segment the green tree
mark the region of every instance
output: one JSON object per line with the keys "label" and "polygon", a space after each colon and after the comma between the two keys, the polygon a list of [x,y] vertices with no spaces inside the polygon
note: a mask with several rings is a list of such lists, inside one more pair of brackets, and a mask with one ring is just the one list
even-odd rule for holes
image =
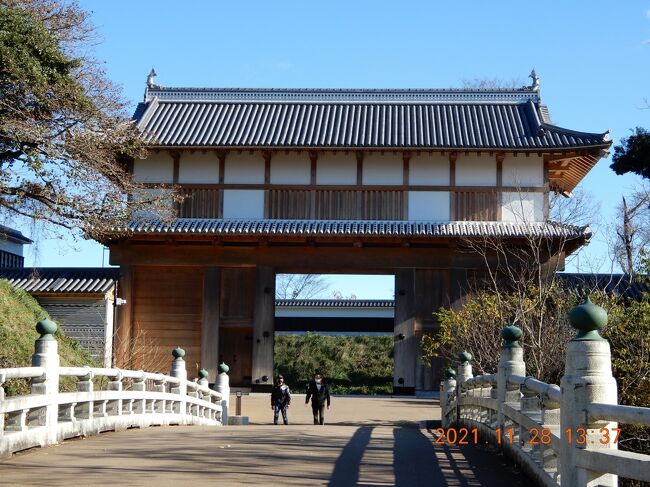
{"label": "green tree", "polygon": [[563,373],[565,348],[573,333],[567,322],[567,312],[577,303],[577,294],[567,291],[556,281],[540,287],[531,283],[525,290],[495,292],[489,289],[479,290],[467,298],[459,309],[441,308],[434,313],[440,325],[436,334],[422,336],[421,340],[422,358],[425,364],[438,357],[448,364],[455,364],[459,353],[465,349],[473,355],[472,364],[476,374],[494,373],[497,369],[502,340],[500,334],[502,327],[514,324],[523,330],[522,343],[526,351],[527,373],[547,382],[558,382]]}
{"label": "green tree", "polygon": [[142,193],[136,198],[129,198],[143,189],[128,176],[123,157],[144,155],[137,130],[126,114],[119,90],[107,79],[98,62],[88,55],[94,41],[94,30],[85,11],[81,10],[76,3],[57,0],[5,0],[0,7],[0,210],[11,219],[26,218],[50,222],[60,229],[81,229],[83,235],[99,238],[115,226],[115,222],[130,218],[133,212],[148,208],[164,214],[170,208],[165,206],[168,197],[157,192]]}
{"label": "green tree", "polygon": [[620,145],[615,146],[610,168],[620,175],[630,172],[634,173],[646,179],[650,179],[650,132],[637,126],[632,135],[629,137],[621,139]]}

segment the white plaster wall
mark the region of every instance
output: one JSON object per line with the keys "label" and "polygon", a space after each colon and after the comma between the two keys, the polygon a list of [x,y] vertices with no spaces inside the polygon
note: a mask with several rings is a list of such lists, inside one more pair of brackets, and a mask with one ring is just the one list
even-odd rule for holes
{"label": "white plaster wall", "polygon": [[423,154],[412,156],[409,162],[409,185],[440,185],[447,186],[450,182],[450,169],[448,157],[442,155],[437,153],[431,154]]}
{"label": "white plaster wall", "polygon": [[401,153],[367,153],[364,157],[362,183],[365,185],[399,185],[403,184],[403,157]]}
{"label": "white plaster wall", "polygon": [[450,193],[441,191],[410,191],[408,195],[408,220],[423,221],[449,221],[450,217]]}
{"label": "white plaster wall", "polygon": [[544,193],[504,192],[502,198],[502,221],[517,222],[540,222],[544,221]]}
{"label": "white plaster wall", "polygon": [[257,153],[250,154],[248,151],[243,153],[231,153],[226,156],[224,171],[224,182],[238,184],[260,184],[264,183],[265,170],[264,165],[264,159],[261,154]]}
{"label": "white plaster wall", "polygon": [[526,157],[522,155],[515,157],[509,154],[504,160],[502,164],[502,184],[505,186],[519,187],[534,186],[543,186],[544,182],[544,169],[543,158],[537,155]]}
{"label": "white plaster wall", "polygon": [[274,154],[271,160],[270,182],[273,184],[309,184],[311,177],[311,162],[307,153],[291,153],[287,154],[282,152]]}
{"label": "white plaster wall", "polygon": [[319,154],[317,162],[317,171],[316,180],[317,184],[328,185],[355,185],[357,178],[357,161],[355,153],[341,153],[335,152],[333,153],[327,153]]}
{"label": "white plaster wall", "polygon": [[264,218],[264,190],[224,190],[223,211],[223,218],[228,219],[236,219],[240,218],[245,219],[260,219]]}
{"label": "white plaster wall", "polygon": [[155,153],[151,152],[150,156],[146,159],[135,159],[133,167],[135,181],[145,183],[173,183],[173,159],[168,153],[164,152]]}
{"label": "white plaster wall", "polygon": [[217,184],[219,181],[219,160],[217,156],[214,152],[196,152],[192,153],[182,153],[179,163],[179,183],[194,184]]}
{"label": "white plaster wall", "polygon": [[496,161],[494,157],[487,154],[479,156],[472,154],[468,155],[460,154],[457,159],[455,165],[456,172],[455,177],[456,186],[496,186]]}

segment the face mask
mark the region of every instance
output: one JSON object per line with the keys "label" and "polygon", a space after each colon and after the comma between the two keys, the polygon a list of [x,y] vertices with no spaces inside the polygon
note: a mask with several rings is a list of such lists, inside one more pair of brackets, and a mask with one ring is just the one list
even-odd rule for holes
{"label": "face mask", "polygon": [[316,384],[321,384],[322,380],[323,379],[318,378],[316,379],[315,380]]}

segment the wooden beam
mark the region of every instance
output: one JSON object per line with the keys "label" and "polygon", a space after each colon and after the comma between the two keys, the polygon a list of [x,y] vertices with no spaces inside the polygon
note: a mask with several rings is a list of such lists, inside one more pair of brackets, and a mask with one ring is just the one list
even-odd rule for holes
{"label": "wooden beam", "polygon": [[317,167],[318,153],[315,151],[309,151],[309,156],[311,165],[310,166],[310,184],[312,185],[316,185],[317,183]]}
{"label": "wooden beam", "polygon": [[[503,162],[505,158],[505,154],[502,152],[498,152],[495,154],[496,166],[496,184],[497,188],[501,189],[503,185]],[[499,191],[496,196],[496,220],[501,222],[502,218],[503,191]]]}
{"label": "wooden beam", "polygon": [[[317,151],[309,151],[310,165],[310,185],[316,188],[317,182],[317,173],[318,155]],[[316,191],[311,191],[309,195],[310,201],[310,218],[315,220],[316,216]]]}
{"label": "wooden beam", "polygon": [[[410,183],[410,164],[411,152],[403,152],[403,186],[408,187]],[[409,211],[409,195],[407,191],[403,196],[403,215],[405,219],[408,219]]]}
{"label": "wooden beam", "polygon": [[270,151],[263,151],[264,162],[265,166],[265,171],[264,180],[265,184],[270,184],[271,168],[271,160],[272,156]]}
{"label": "wooden beam", "polygon": [[455,203],[456,199],[454,189],[456,185],[456,162],[458,155],[456,152],[449,152],[449,188],[450,186],[449,210],[450,220],[456,220],[456,205]]}
{"label": "wooden beam", "polygon": [[[360,188],[363,184],[363,167],[364,153],[361,151],[357,151],[355,152],[357,163],[357,174],[356,183]],[[364,215],[365,206],[363,197],[357,197],[356,200],[356,219],[363,219]]]}
{"label": "wooden beam", "polygon": [[363,167],[364,153],[361,151],[357,151],[355,152],[357,163],[357,179],[356,184],[360,187],[363,183]]}
{"label": "wooden beam", "polygon": [[219,184],[224,184],[225,176],[225,168],[226,152],[224,151],[218,151],[217,153],[219,168],[218,167],[219,180]]}
{"label": "wooden beam", "polygon": [[118,285],[118,297],[124,300],[124,304],[117,307],[117,315],[116,326],[114,332],[113,355],[113,366],[124,368],[128,368],[131,364],[131,354],[133,319],[133,267],[130,265],[122,265],[120,268],[120,275]]}
{"label": "wooden beam", "polygon": [[180,157],[181,157],[179,152],[177,151],[170,151],[170,155],[172,156],[173,160],[173,184],[178,184],[179,180],[179,175]]}

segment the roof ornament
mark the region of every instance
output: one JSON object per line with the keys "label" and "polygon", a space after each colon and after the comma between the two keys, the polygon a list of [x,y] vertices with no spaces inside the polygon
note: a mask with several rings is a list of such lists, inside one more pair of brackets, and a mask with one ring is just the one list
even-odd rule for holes
{"label": "roof ornament", "polygon": [[532,80],[532,84],[530,87],[532,90],[538,92],[540,88],[539,76],[537,74],[534,68],[533,68],[529,76]]}
{"label": "roof ornament", "polygon": [[154,68],[152,68],[147,78],[146,84],[149,89],[157,87],[157,86],[154,81],[154,79],[157,75],[157,74]]}

